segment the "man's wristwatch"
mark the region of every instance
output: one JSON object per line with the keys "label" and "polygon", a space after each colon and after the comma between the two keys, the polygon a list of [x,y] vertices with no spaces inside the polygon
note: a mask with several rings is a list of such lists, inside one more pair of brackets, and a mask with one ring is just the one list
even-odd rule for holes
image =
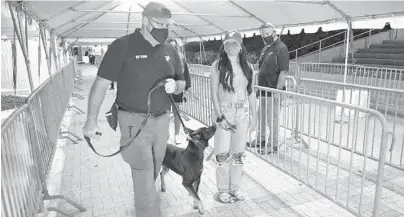
{"label": "man's wristwatch", "polygon": [[217,117],[216,122],[219,123],[223,121],[225,119],[224,115],[220,115],[222,116]]}

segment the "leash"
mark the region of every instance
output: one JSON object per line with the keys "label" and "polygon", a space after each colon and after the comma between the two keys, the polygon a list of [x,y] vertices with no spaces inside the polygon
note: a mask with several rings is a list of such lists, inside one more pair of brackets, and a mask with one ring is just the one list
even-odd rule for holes
{"label": "leash", "polygon": [[[84,136],[84,138],[86,141],[89,147],[98,155],[104,157],[111,157],[116,155],[120,153],[131,145],[135,138],[137,138],[140,133],[145,126],[150,116],[151,104],[151,93],[158,88],[164,85],[165,85],[165,81],[161,81],[163,82],[156,83],[158,84],[150,90],[148,94],[147,106],[148,110],[148,111],[138,130],[134,136],[128,140],[128,141],[125,145],[121,146],[120,147],[117,151],[111,154],[107,155],[103,155],[97,152],[91,142],[91,138]],[[179,117],[185,133],[188,134],[189,130],[185,126],[183,121],[175,104],[175,103],[171,93],[170,95],[170,99],[176,113]],[[101,137],[102,133],[100,132],[96,132],[96,135],[100,135]]]}
{"label": "leash", "polygon": [[170,99],[176,113],[180,120],[181,124],[183,127],[185,134],[188,134],[189,131],[188,128],[186,128],[184,123],[179,112],[174,100],[172,94],[170,94]]}

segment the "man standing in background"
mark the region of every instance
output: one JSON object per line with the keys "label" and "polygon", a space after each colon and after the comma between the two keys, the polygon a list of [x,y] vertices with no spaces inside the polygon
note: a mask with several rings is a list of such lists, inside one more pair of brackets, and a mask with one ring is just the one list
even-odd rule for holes
{"label": "man standing in background", "polygon": [[95,64],[98,68],[99,67],[101,63],[101,47],[98,47],[96,44],[94,48]]}
{"label": "man standing in background", "polygon": [[[260,29],[261,36],[265,45],[258,61],[259,66],[258,81],[258,85],[260,86],[272,88],[280,90],[286,90],[285,83],[286,75],[289,69],[289,52],[287,47],[276,34],[275,26],[270,23],[266,23],[261,26]],[[251,143],[247,143],[248,147],[262,146],[261,154],[265,154],[265,146],[267,146],[268,153],[277,152],[279,145],[279,123],[281,103],[281,99],[277,93],[272,96],[270,92],[262,91],[259,93],[258,91],[257,95],[260,99],[259,104],[260,104],[258,114],[260,123],[258,132],[259,140]],[[266,126],[268,124],[270,133],[268,138],[266,138]]]}

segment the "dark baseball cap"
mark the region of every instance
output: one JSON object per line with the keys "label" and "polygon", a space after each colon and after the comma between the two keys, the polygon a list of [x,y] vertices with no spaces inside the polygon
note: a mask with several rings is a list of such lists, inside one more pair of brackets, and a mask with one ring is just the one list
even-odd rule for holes
{"label": "dark baseball cap", "polygon": [[235,31],[231,31],[233,32],[227,32],[225,35],[223,42],[224,44],[227,41],[235,41],[239,43],[240,45],[242,42],[242,36],[239,32]]}
{"label": "dark baseball cap", "polygon": [[155,18],[171,19],[172,15],[171,12],[164,4],[156,2],[149,2],[151,3],[147,4],[142,13],[143,16]]}

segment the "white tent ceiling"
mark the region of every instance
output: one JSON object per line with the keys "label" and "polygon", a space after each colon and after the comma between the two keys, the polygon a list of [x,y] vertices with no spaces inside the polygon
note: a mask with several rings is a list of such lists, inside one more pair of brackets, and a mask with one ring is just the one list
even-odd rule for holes
{"label": "white tent ceiling", "polygon": [[[190,40],[197,40],[201,37],[207,38],[218,37],[226,31],[240,30],[249,37],[256,32],[256,28],[264,22],[271,22],[279,28],[285,27],[283,34],[289,32],[293,34],[299,33],[303,27],[306,33],[316,32],[320,26],[325,31],[340,29],[346,29],[347,25],[343,15],[348,16],[353,22],[353,28],[383,28],[386,22],[390,22],[391,28],[404,28],[404,1],[287,1],[283,0],[271,1],[223,1],[167,0],[162,1],[172,12],[175,25],[170,33],[170,37],[178,37]],[[56,34],[68,39],[74,40],[78,38],[96,38],[100,39],[107,38],[113,39],[124,35],[141,26],[141,13],[149,1],[143,0],[87,1],[26,1],[28,11],[40,20],[44,20],[49,27],[55,30]],[[2,36],[12,37],[12,22],[8,10],[2,0]]]}

